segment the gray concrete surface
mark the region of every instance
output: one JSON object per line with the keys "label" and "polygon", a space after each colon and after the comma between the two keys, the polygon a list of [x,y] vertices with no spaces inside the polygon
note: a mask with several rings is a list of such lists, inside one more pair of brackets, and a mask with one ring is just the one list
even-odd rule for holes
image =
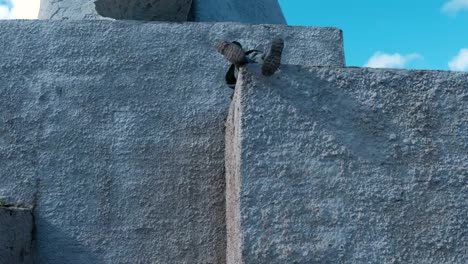
{"label": "gray concrete surface", "polygon": [[187,21],[192,5],[192,0],[101,0],[41,0],[41,5],[39,13],[39,19],[70,19],[75,20],[92,19],[108,19],[131,20],[162,21],[178,21],[180,22]]}
{"label": "gray concrete surface", "polygon": [[286,21],[283,15],[280,5],[278,4],[278,0],[257,0],[253,1],[237,0],[194,0],[193,3],[190,20],[192,21],[221,22],[237,22],[257,24],[286,24]]}
{"label": "gray concrete surface", "polygon": [[242,131],[240,126],[241,122],[240,95],[243,87],[236,86],[236,90],[240,92],[235,92],[233,96],[226,121],[225,136],[225,164],[226,186],[226,228],[227,232],[226,239],[227,246],[226,255],[226,263],[231,264],[243,263],[242,260],[242,240],[240,212],[241,178],[241,160],[242,146],[241,133]]}
{"label": "gray concrete surface", "polygon": [[279,74],[269,78],[259,76],[256,69],[243,75],[236,92],[227,125],[227,215],[238,222],[228,221],[228,263],[386,263],[465,264],[468,259],[468,73],[433,71],[407,71],[401,70],[284,66]]}
{"label": "gray concrete surface", "polygon": [[133,20],[178,21],[217,22],[238,22],[258,24],[287,24],[277,0],[257,0],[253,1],[235,0],[96,0],[41,0],[41,6],[39,14],[39,19],[72,19],[76,20],[89,19],[118,19]]}
{"label": "gray concrete surface", "polygon": [[282,34],[288,42],[284,62],[335,65],[343,65],[341,31],[328,28],[305,28],[194,23],[180,24],[99,21],[0,21],[0,28],[0,150],[0,199],[14,203],[37,204],[35,212],[37,231],[36,264],[141,263],[225,263],[225,221],[224,126],[232,91],[224,83],[224,75],[229,65],[214,49],[213,44],[219,38],[237,38],[248,46],[254,43],[265,44],[273,35]]}
{"label": "gray concrete surface", "polygon": [[32,264],[32,248],[33,220],[32,211],[29,209],[24,209],[11,207],[7,208],[0,206],[0,264]]}
{"label": "gray concrete surface", "polygon": [[[97,0],[89,11],[90,12],[95,12],[97,18],[99,16],[122,20],[134,20],[157,21],[171,21],[186,22],[188,19],[192,4],[192,0],[112,0]],[[71,5],[76,5],[81,3],[75,0],[76,1],[68,2]]]}

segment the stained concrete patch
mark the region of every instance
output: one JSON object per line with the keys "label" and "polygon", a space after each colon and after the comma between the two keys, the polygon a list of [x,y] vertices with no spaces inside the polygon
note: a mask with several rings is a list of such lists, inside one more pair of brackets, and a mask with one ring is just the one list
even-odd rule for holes
{"label": "stained concrete patch", "polygon": [[224,84],[224,75],[229,65],[214,49],[213,44],[219,38],[238,39],[247,46],[264,45],[275,35],[283,35],[288,42],[284,62],[335,65],[343,65],[341,31],[329,28],[298,28],[282,26],[254,26],[235,24],[183,24],[100,21],[4,21],[0,23],[0,141],[0,196],[15,203],[32,204],[36,200],[37,243],[35,263],[80,263],[225,263],[225,226],[224,123],[228,112],[231,90]]}
{"label": "stained concrete patch", "polygon": [[29,209],[25,209],[13,207],[4,207],[0,206],[0,263],[5,264],[32,264],[32,247],[33,243],[32,239],[33,227],[33,220],[32,211]]}
{"label": "stained concrete patch", "polygon": [[228,263],[466,263],[468,255],[468,73],[373,69],[282,66],[282,70],[271,78],[265,78],[255,73],[244,72],[235,94],[227,124],[227,168]]}

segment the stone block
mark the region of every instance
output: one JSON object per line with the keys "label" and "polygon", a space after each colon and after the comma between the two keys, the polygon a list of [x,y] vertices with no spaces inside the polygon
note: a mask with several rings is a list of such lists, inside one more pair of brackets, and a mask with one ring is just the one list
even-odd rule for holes
{"label": "stone block", "polygon": [[[121,20],[134,20],[157,21],[166,21],[187,22],[192,3],[192,0],[111,0],[98,0],[92,2],[95,2],[95,6],[91,5],[90,12],[94,11],[97,18],[101,17],[110,18]],[[80,4],[80,2],[75,0],[74,2],[68,2],[72,5]]]}
{"label": "stone block", "polygon": [[189,20],[201,22],[237,22],[257,24],[286,24],[286,21],[283,15],[280,5],[278,4],[278,0],[257,0],[253,1],[237,0],[193,0],[193,4]]}
{"label": "stone block", "polygon": [[306,67],[285,65],[271,78],[259,76],[257,66],[243,72],[235,93],[227,123],[226,142],[228,263],[424,263],[428,264],[453,263],[464,264],[468,258],[468,73],[435,71],[418,71],[353,68]]}
{"label": "stone block", "polygon": [[266,44],[273,35],[283,35],[288,42],[284,62],[335,65],[343,65],[341,31],[328,28],[298,28],[282,26],[252,26],[248,25],[188,23],[182,24],[100,21],[0,21],[0,28],[0,150],[0,196],[15,203],[32,204],[36,200],[37,264],[143,263],[225,263],[225,220],[224,125],[232,91],[223,83],[228,64],[212,45],[219,38],[238,39],[247,46]]}
{"label": "stone block", "polygon": [[235,0],[41,0],[41,6],[39,14],[39,19],[72,19],[76,20],[91,19],[108,19],[131,20],[160,21],[173,21],[182,22],[186,21],[209,22],[238,22],[258,24],[287,24],[277,0],[257,0],[253,1]]}
{"label": "stone block", "polygon": [[0,206],[0,264],[32,264],[32,248],[33,242],[32,238],[33,230],[33,218],[31,209],[27,209],[12,207],[4,207]]}

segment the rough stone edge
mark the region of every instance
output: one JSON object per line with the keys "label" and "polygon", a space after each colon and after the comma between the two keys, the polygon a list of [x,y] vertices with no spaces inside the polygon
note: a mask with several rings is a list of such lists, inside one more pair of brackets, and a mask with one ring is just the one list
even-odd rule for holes
{"label": "rough stone edge", "polygon": [[226,227],[227,231],[226,264],[235,264],[242,263],[242,244],[240,216],[240,187],[241,183],[240,179],[241,147],[241,122],[240,118],[242,110],[240,100],[241,102],[242,91],[241,87],[243,82],[242,75],[240,75],[230,106],[228,116],[226,121],[225,136],[225,159],[226,181]]}
{"label": "rough stone edge", "polygon": [[247,84],[252,82],[255,75],[261,75],[261,68],[255,64],[241,69],[234,93],[232,98],[226,123],[225,138],[225,158],[226,180],[226,223],[227,233],[226,264],[237,264],[244,263],[243,258],[243,247],[244,239],[241,230],[242,221],[241,214],[241,194],[242,176],[241,174],[242,152],[241,148],[243,140],[242,135],[242,113],[243,91]]}

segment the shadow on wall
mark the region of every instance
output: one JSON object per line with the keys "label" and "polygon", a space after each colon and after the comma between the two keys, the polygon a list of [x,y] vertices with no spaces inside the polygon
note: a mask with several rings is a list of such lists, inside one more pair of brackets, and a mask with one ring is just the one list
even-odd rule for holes
{"label": "shadow on wall", "polygon": [[102,16],[120,20],[133,20],[156,21],[165,21],[180,22],[187,21],[192,4],[192,0],[97,0],[95,3],[97,13]]}
{"label": "shadow on wall", "polygon": [[[98,263],[104,263],[103,254],[99,254],[102,252],[102,247],[112,248],[112,246],[107,245],[108,241],[102,238],[104,235],[97,230],[87,233],[78,228],[73,231],[78,233],[73,235],[71,235],[69,230],[64,230],[58,225],[54,224],[43,218],[39,215],[36,219],[37,231],[36,237],[39,239],[35,241],[34,263],[65,263],[69,264]],[[100,247],[96,245],[92,247],[87,245],[83,242],[77,241],[77,237],[82,237],[84,241],[91,238],[93,238],[101,243]],[[90,226],[88,228],[92,229],[94,227]],[[55,241],[51,243],[47,240]]]}

